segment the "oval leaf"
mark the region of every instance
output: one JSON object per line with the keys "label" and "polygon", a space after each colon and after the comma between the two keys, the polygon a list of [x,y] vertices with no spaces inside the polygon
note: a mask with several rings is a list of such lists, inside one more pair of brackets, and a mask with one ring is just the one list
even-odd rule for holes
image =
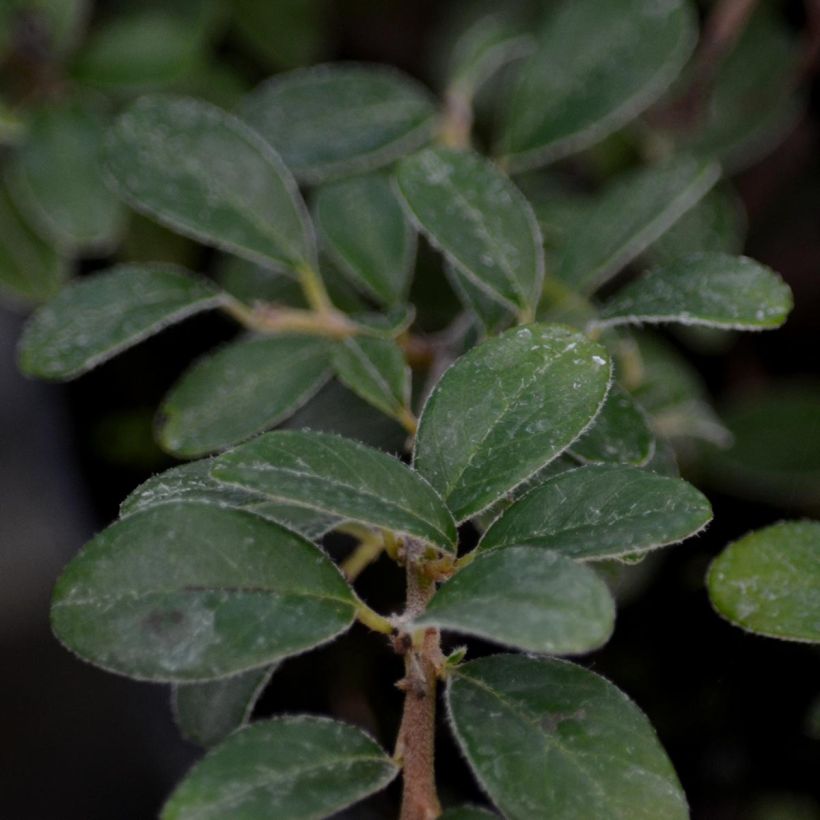
{"label": "oval leaf", "polygon": [[438,495],[419,475],[392,456],[338,436],[310,431],[276,431],[262,436],[216,459],[211,473],[218,480],[262,493],[273,499],[311,508],[419,538],[449,552],[454,550],[456,537],[454,521]]}
{"label": "oval leaf", "polygon": [[52,626],[58,638],[81,657],[108,670],[143,680],[182,682],[212,679],[267,665],[330,640],[351,626],[356,608],[355,597],[334,565],[312,544],[280,526],[250,513],[190,502],[159,505],[119,520],[93,539],[67,567],[56,586],[52,604]]}
{"label": "oval leaf", "polygon": [[537,50],[524,66],[505,115],[499,146],[507,164],[516,171],[538,166],[590,146],[627,123],[651,105],[675,79],[693,49],[696,39],[695,14],[686,0],[651,3],[640,0],[611,0],[604,5],[596,0],[575,0],[560,4],[548,18],[540,36]]}
{"label": "oval leaf", "polygon": [[645,551],[680,541],[698,532],[711,520],[712,514],[708,500],[688,482],[628,466],[602,466],[584,467],[560,474],[525,495],[502,514],[485,533],[480,546],[484,550],[523,544],[550,549],[573,558],[591,559],[607,558]]}
{"label": "oval leaf", "polygon": [[415,466],[443,497],[459,522],[485,509],[559,455],[589,426],[604,402],[610,379],[610,362],[605,349],[583,336],[559,325],[529,325],[509,331],[474,348],[454,364],[439,381],[421,414],[414,458]]}
{"label": "oval leaf", "polygon": [[608,820],[616,816],[636,820],[684,820],[689,817],[685,798],[673,769],[648,719],[630,699],[605,679],[567,661],[500,655],[472,661],[455,669],[447,690],[447,702],[456,738],[481,785],[506,818],[518,820],[547,817],[557,820]]}
{"label": "oval leaf", "polygon": [[336,177],[364,172],[385,166],[427,142],[433,131],[435,108],[431,95],[412,78],[386,66],[337,63],[296,70],[270,79],[248,95],[242,108],[243,118],[274,147],[298,179],[315,184]]}
{"label": "oval leaf", "polygon": [[614,627],[615,605],[605,583],[588,567],[556,554],[529,547],[511,547],[506,549],[481,555],[443,585],[429,604],[425,613],[414,625],[438,627],[477,636],[526,651],[550,654],[575,654],[596,649],[607,641]]}
{"label": "oval leaf", "polygon": [[784,639],[820,643],[820,522],[796,521],[779,523],[750,534],[728,546],[711,565],[707,581],[710,598],[718,613],[735,625],[759,634]]}
{"label": "oval leaf", "polygon": [[260,263],[289,270],[317,266],[315,242],[305,208],[290,173],[270,146],[238,119],[203,101],[171,96],[143,96],[119,117],[109,136],[106,150],[107,166],[121,193],[134,207],[180,233],[230,251]]}
{"label": "oval leaf", "polygon": [[420,152],[400,162],[397,174],[397,185],[413,220],[434,246],[440,249],[449,262],[471,279],[476,286],[493,298],[512,308],[532,308],[537,300],[544,274],[544,260],[540,231],[530,205],[506,175],[488,160],[473,152],[437,147]]}
{"label": "oval leaf", "polygon": [[318,391],[330,376],[330,347],[325,340],[308,336],[278,336],[242,341],[228,345],[195,363],[165,397],[160,413],[159,441],[170,452],[187,457],[198,456],[238,443],[263,430],[272,427],[292,414]]}
{"label": "oval leaf", "polygon": [[244,820],[268,820],[272,818],[321,818],[328,817],[386,786],[397,774],[398,768],[376,743],[358,728],[323,718],[303,716],[288,716],[254,724],[233,735],[196,765],[178,787],[162,811],[161,820],[201,820],[205,817],[240,817]]}
{"label": "oval leaf", "polygon": [[70,379],[82,374],[166,327],[196,313],[215,308],[223,304],[225,297],[208,282],[172,265],[123,265],[83,278],[68,285],[51,301],[37,311],[26,326],[20,342],[20,368],[29,375],[50,379]]}
{"label": "oval leaf", "polygon": [[599,325],[607,325],[669,322],[741,330],[758,330],[775,328],[783,324],[793,304],[790,289],[780,277],[768,268],[746,257],[717,253],[699,253],[655,269],[623,288],[601,308]]}

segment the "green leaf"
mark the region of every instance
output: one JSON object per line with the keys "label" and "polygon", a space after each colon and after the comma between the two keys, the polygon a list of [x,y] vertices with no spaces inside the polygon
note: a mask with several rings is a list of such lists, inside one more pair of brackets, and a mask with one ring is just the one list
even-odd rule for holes
{"label": "green leaf", "polygon": [[0,186],[0,293],[7,295],[14,301],[21,301],[26,304],[42,302],[54,296],[68,276],[68,265],[53,246],[40,238],[22,218],[14,206],[5,186]]}
{"label": "green leaf", "polygon": [[707,581],[710,598],[718,613],[735,625],[762,635],[789,640],[820,643],[820,523],[811,520],[779,523],[749,534],[730,545],[715,559],[710,568]]}
{"label": "green leaf", "polygon": [[506,175],[488,160],[473,152],[444,148],[435,148],[422,151],[402,161],[397,171],[397,185],[413,220],[434,246],[479,288],[492,298],[514,309],[534,308],[544,275],[544,260],[540,232],[530,205]]}
{"label": "green leaf", "polygon": [[180,684],[173,688],[172,707],[176,724],[186,738],[205,747],[211,747],[221,742],[236,729],[246,724],[259,696],[269,681],[277,666],[272,666],[253,670],[230,677],[205,683]]}
{"label": "green leaf", "polygon": [[457,667],[447,689],[447,702],[456,738],[482,787],[507,819],[518,820],[546,817],[556,820],[603,820],[616,817],[634,820],[684,820],[689,817],[686,801],[674,771],[647,718],[627,696],[602,677],[567,661],[498,654]]}
{"label": "green leaf", "polygon": [[374,741],[358,728],[323,718],[303,716],[288,716],[254,724],[234,734],[196,765],[177,788],[161,813],[162,820],[203,820],[208,817],[233,817],[245,820],[267,820],[271,818],[325,818],[383,788],[395,777],[399,769]]}
{"label": "green leaf", "polygon": [[430,93],[411,78],[389,67],[349,63],[322,65],[290,72],[266,81],[247,97],[242,109],[243,118],[274,147],[297,178],[312,184],[343,176],[361,173],[388,165],[400,157],[417,149],[429,140],[434,125],[435,109]]}
{"label": "green leaf", "polygon": [[257,302],[270,302],[305,308],[304,294],[298,282],[286,272],[272,270],[239,257],[226,255],[219,261],[215,277],[223,289],[239,300],[247,305],[252,306]]}
{"label": "green leaf", "polygon": [[[26,21],[35,29],[42,27],[50,58],[62,59],[73,50],[81,39],[91,12],[89,0],[28,0],[19,6],[35,19]],[[8,3],[13,8],[16,3]]]}
{"label": "green leaf", "polygon": [[100,165],[104,131],[107,126],[107,118],[91,104],[81,99],[72,99],[39,108],[28,118],[26,138],[12,158],[7,173],[7,180],[15,201],[27,219],[44,237],[70,252],[90,251],[105,252],[112,248],[124,227],[124,213],[116,198],[105,183]]}
{"label": "green leaf", "polygon": [[509,308],[497,301],[476,285],[473,280],[457,267],[445,259],[444,268],[446,277],[464,307],[476,317],[484,333],[488,335],[495,335],[515,322],[515,314]]}
{"label": "green leaf", "polygon": [[538,166],[593,145],[631,120],[652,104],[675,79],[693,49],[696,39],[695,15],[686,0],[673,0],[659,4],[636,0],[611,0],[605,4],[592,0],[573,0],[552,10],[540,35],[537,51],[525,64],[507,107],[500,137],[500,150],[508,166],[517,171]]}
{"label": "green leaf", "polygon": [[793,305],[791,290],[776,273],[751,259],[720,253],[697,253],[653,270],[629,284],[602,306],[597,324],[605,326],[623,324],[662,323],[666,322],[741,330],[771,329],[782,325]]}
{"label": "green leaf", "polygon": [[518,545],[530,545],[552,550],[573,558],[592,559],[616,557],[652,549],[681,541],[701,530],[713,517],[708,499],[687,482],[628,466],[584,466],[561,474],[532,490],[501,514],[485,534],[479,549],[490,550]]}
{"label": "green leaf", "polygon": [[455,525],[450,514],[435,491],[416,473],[394,457],[338,436],[310,431],[276,431],[262,436],[218,458],[211,473],[216,479],[262,493],[273,499],[311,508],[421,539],[448,552],[453,551],[456,543]]}
{"label": "green leaf", "polygon": [[160,410],[159,440],[164,448],[175,454],[188,457],[198,456],[233,445],[277,424],[292,414],[318,391],[330,376],[330,346],[327,341],[316,337],[284,335],[251,339],[229,344],[195,363],[182,377],[167,395]]}
{"label": "green leaf", "polygon": [[140,99],[121,115],[109,135],[106,151],[108,168],[122,196],[135,208],[184,235],[224,249],[264,265],[295,271],[305,266],[317,268],[315,242],[307,214],[294,180],[272,148],[238,119],[210,104],[189,98],[166,96],[147,96]]}
{"label": "green leaf", "polygon": [[335,527],[340,520],[336,517],[307,508],[270,501],[260,494],[229,486],[215,480],[209,475],[214,462],[209,459],[203,459],[178,466],[150,478],[137,487],[120,505],[120,515],[122,517],[162,504],[184,501],[196,501],[221,507],[245,510],[257,514],[301,535],[310,540],[316,540]]}
{"label": "green leaf", "polygon": [[317,191],[314,208],[315,223],[324,248],[337,266],[353,283],[383,305],[390,306],[402,301],[406,298],[416,254],[416,235],[406,218],[386,176],[375,173],[324,185]]}
{"label": "green leaf", "polygon": [[409,418],[411,373],[401,349],[393,340],[359,336],[346,339],[334,347],[333,362],[336,374],[340,381],[366,401],[384,413],[400,420]]}
{"label": "green leaf", "polygon": [[172,265],[151,265],[121,265],[70,283],[51,301],[38,310],[26,326],[20,342],[20,367],[28,375],[51,379],[70,379],[82,374],[166,327],[196,313],[220,307],[225,297],[206,281]]}
{"label": "green leaf", "polygon": [[415,308],[410,304],[397,306],[384,313],[363,312],[359,313],[353,312],[348,314],[348,318],[355,323],[363,334],[392,339],[397,337],[409,329],[415,318]]}
{"label": "green leaf", "polygon": [[655,440],[644,412],[630,395],[617,384],[613,384],[605,403],[590,429],[570,447],[570,453],[581,461],[589,463],[626,463],[642,467],[652,458],[655,448]]}
{"label": "green leaf", "polygon": [[718,179],[719,167],[711,161],[684,157],[659,166],[628,172],[611,185],[572,221],[573,227],[566,242],[558,251],[555,266],[556,276],[576,290],[592,293],[646,249],[702,198]]}
{"label": "green leaf", "polygon": [[440,820],[487,820],[487,818],[497,818],[498,816],[493,812],[482,807],[467,805],[447,809],[440,817]]}
{"label": "green leaf", "polygon": [[425,613],[413,626],[432,626],[476,636],[526,651],[550,654],[576,654],[599,648],[609,639],[614,627],[615,605],[604,581],[590,568],[555,553],[523,545],[480,555],[442,586],[429,604]]}
{"label": "green leaf", "polygon": [[119,520],[93,539],[67,567],[56,586],[52,603],[52,626],[58,638],[80,657],[105,669],[139,679],[178,682],[214,679],[266,665],[329,641],[347,629],[353,621],[357,600],[334,565],[311,543],[272,522],[246,512],[191,502],[158,505]]}
{"label": "green leaf", "polygon": [[420,418],[414,458],[416,466],[445,500],[459,522],[485,509],[562,453],[591,423],[603,404],[609,385],[611,364],[604,348],[581,335],[559,325],[532,325],[515,328],[474,348],[447,370],[429,398]]}

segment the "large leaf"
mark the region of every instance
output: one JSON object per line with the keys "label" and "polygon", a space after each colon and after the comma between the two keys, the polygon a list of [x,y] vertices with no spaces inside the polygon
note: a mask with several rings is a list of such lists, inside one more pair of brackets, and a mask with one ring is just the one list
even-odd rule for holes
{"label": "large leaf", "polygon": [[227,485],[217,481],[210,476],[212,461],[207,458],[175,467],[150,478],[137,487],[121,504],[119,514],[123,517],[158,505],[180,501],[196,501],[222,507],[246,510],[262,516],[302,535],[309,540],[314,540],[329,532],[338,522],[338,518],[312,509],[271,501],[260,494]]}
{"label": "large leaf", "polygon": [[691,52],[696,38],[694,13],[686,0],[670,0],[661,4],[635,0],[611,0],[603,4],[594,0],[573,0],[554,7],[540,34],[537,52],[525,64],[506,111],[498,148],[514,171],[535,167],[592,145],[631,120],[654,102],[676,77]]}
{"label": "large leaf", "polygon": [[506,176],[488,160],[473,152],[444,148],[435,148],[422,151],[402,161],[397,172],[397,185],[412,217],[433,245],[440,249],[447,259],[492,298],[514,308],[534,308],[544,275],[544,261],[539,228],[529,203]]}
{"label": "large leaf", "polygon": [[196,765],[178,787],[162,811],[162,820],[201,820],[232,817],[244,820],[268,820],[272,818],[325,818],[381,789],[395,777],[399,769],[376,743],[358,728],[323,718],[303,716],[288,716],[254,724],[233,735]]}
{"label": "large leaf", "polygon": [[317,266],[315,242],[303,202],[289,172],[271,147],[239,120],[210,104],[192,99],[167,96],[143,96],[120,116],[109,136],[106,153],[108,168],[120,192],[134,207],[184,235],[233,252],[260,263],[289,270]]}
{"label": "large leaf", "polygon": [[183,501],[156,506],[119,520],[93,539],[67,567],[56,586],[52,604],[52,625],[58,638],[81,657],[108,670],[139,679],[178,682],[213,679],[267,665],[330,640],[351,626],[357,601],[337,569],[313,544],[272,522],[250,513],[199,503]]}
{"label": "large leaf", "polygon": [[459,522],[485,509],[563,452],[587,428],[601,408],[609,386],[610,362],[605,349],[585,337],[559,325],[531,325],[513,329],[480,345],[458,360],[444,375],[429,398],[420,420],[414,458],[416,467],[442,496]]}
{"label": "large leaf", "polygon": [[727,547],[711,565],[708,576],[708,587],[711,600],[718,613],[734,624],[752,632],[783,639],[820,643],[820,523],[811,520],[779,523],[745,536]]}
{"label": "large leaf", "polygon": [[720,170],[714,162],[683,156],[663,165],[629,172],[614,182],[573,220],[571,230],[565,244],[558,249],[555,265],[556,275],[574,289],[589,292],[594,291],[641,253],[701,199],[717,180]]}
{"label": "large leaf", "polygon": [[609,820],[614,817],[635,820],[684,820],[689,817],[685,798],[673,769],[646,716],[625,695],[605,679],[569,662],[500,654],[473,661],[455,669],[447,690],[447,700],[456,738],[481,785],[506,818],[518,820],[547,817],[557,820]]}
{"label": "large leaf", "polygon": [[394,457],[338,436],[310,431],[276,431],[262,436],[222,456],[215,461],[212,475],[219,480],[265,494],[273,499],[311,508],[416,537],[447,551],[454,550],[456,535],[453,520],[439,496],[420,476]]}
{"label": "large leaf", "polygon": [[550,654],[575,654],[599,648],[610,636],[614,626],[615,606],[606,584],[588,567],[554,553],[530,547],[512,547],[481,555],[442,586],[428,606],[425,614],[413,625],[438,627],[477,636],[526,651]]}
{"label": "large leaf", "polygon": [[164,328],[193,314],[218,307],[225,297],[206,281],[174,266],[157,265],[120,265],[69,284],[51,301],[36,312],[25,329],[20,344],[20,367],[29,375],[53,379],[68,379],[78,376]]}
{"label": "large leaf", "polygon": [[792,296],[789,288],[777,274],[751,259],[720,253],[698,253],[657,268],[623,288],[601,308],[598,324],[607,325],[673,322],[681,324],[743,330],[758,330],[778,327],[784,322],[792,306]]}
{"label": "large leaf", "polygon": [[350,278],[352,282],[381,303],[389,306],[402,301],[406,296],[415,260],[416,235],[406,218],[386,176],[374,173],[325,185],[317,191],[314,209],[316,225],[324,247],[339,269]]}
{"label": "large leaf", "polygon": [[275,425],[291,415],[317,392],[330,376],[330,345],[316,336],[282,336],[251,339],[230,344],[194,364],[168,394],[160,410],[159,440],[170,452],[187,457],[198,456],[233,445]]}
{"label": "large leaf", "polygon": [[105,183],[100,165],[103,135],[108,121],[96,108],[81,99],[41,107],[28,119],[26,139],[13,157],[7,173],[8,182],[16,203],[33,226],[46,238],[69,251],[109,251],[123,228],[124,214],[116,198]]}
{"label": "large leaf", "polygon": [[179,684],[173,688],[172,707],[176,724],[186,738],[205,747],[215,746],[232,732],[247,723],[255,703],[276,668],[276,665],[253,670],[230,677],[203,683]]}
{"label": "large leaf", "polygon": [[645,551],[682,540],[702,529],[713,516],[707,499],[688,482],[628,466],[602,466],[584,467],[560,474],[532,490],[506,510],[484,535],[479,548],[486,550],[525,544],[553,550],[573,558],[598,559]]}
{"label": "large leaf", "polygon": [[248,96],[242,108],[243,117],[277,150],[293,173],[300,179],[312,183],[382,167],[423,145],[432,134],[435,110],[430,93],[408,76],[385,66],[354,64],[328,64],[283,74],[265,82]]}

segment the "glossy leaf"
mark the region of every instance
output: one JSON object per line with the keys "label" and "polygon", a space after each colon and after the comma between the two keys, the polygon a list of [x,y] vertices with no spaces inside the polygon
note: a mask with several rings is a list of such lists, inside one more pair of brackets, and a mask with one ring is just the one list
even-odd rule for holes
{"label": "glossy leaf", "polygon": [[540,35],[536,53],[526,62],[505,113],[499,149],[514,171],[535,167],[590,146],[630,121],[653,103],[675,79],[693,49],[696,37],[694,13],[686,0],[671,0],[662,4],[633,0],[611,0],[605,4],[591,0],[573,0],[552,10]]}
{"label": "glossy leaf", "polygon": [[479,549],[488,550],[519,545],[530,545],[552,550],[572,558],[599,559],[646,551],[683,540],[701,530],[713,518],[708,499],[687,482],[628,466],[601,466],[584,467],[560,474],[532,490],[506,510],[485,534]]}
{"label": "glossy leaf", "polygon": [[124,225],[124,213],[116,198],[105,183],[100,165],[104,130],[107,126],[107,117],[82,99],[41,107],[28,119],[26,138],[12,159],[6,175],[15,201],[29,222],[46,238],[69,251],[108,251],[116,241]]}
{"label": "glossy leaf", "polygon": [[247,97],[242,108],[243,118],[274,147],[297,178],[313,184],[382,167],[423,145],[431,137],[435,111],[430,93],[408,76],[385,66],[343,63],[322,65],[290,72],[266,81]]}
{"label": "glossy leaf", "polygon": [[820,523],[811,521],[793,521],[779,523],[749,534],[730,545],[712,563],[708,576],[708,587],[711,600],[718,613],[734,624],[755,633],[783,639],[820,643]]}
{"label": "glossy leaf", "polygon": [[108,169],[123,197],[137,209],[186,236],[228,250],[265,265],[292,270],[317,266],[315,243],[305,208],[291,175],[268,144],[236,118],[207,103],[183,97],[143,96],[121,115],[110,134],[106,151]]}
{"label": "glossy leaf", "polygon": [[159,440],[168,451],[187,457],[198,456],[235,444],[275,425],[291,415],[317,392],[330,376],[330,345],[318,337],[281,335],[232,343],[198,361],[182,377],[167,395],[160,410]]}
{"label": "glossy leaf", "polygon": [[273,499],[311,508],[419,538],[446,551],[454,550],[456,534],[453,520],[440,498],[420,476],[394,457],[338,436],[310,431],[277,431],[260,437],[222,456],[215,461],[212,475],[221,481],[265,494]]}
{"label": "glossy leaf", "polygon": [[201,820],[208,817],[234,817],[246,820],[267,820],[271,818],[318,818],[328,817],[386,786],[398,772],[396,765],[371,738],[358,728],[323,718],[303,716],[288,716],[257,723],[234,734],[196,765],[177,788],[161,813],[162,820]]}
{"label": "glossy leaf", "polygon": [[562,453],[590,425],[604,402],[610,380],[610,363],[605,349],[583,336],[559,325],[530,325],[511,330],[476,347],[457,361],[442,377],[427,402],[420,419],[414,458],[415,466],[442,496],[459,522],[485,509]]}
{"label": "glossy leaf", "polygon": [[711,161],[684,157],[663,165],[630,172],[615,181],[574,221],[566,243],[558,250],[555,265],[556,276],[575,289],[589,293],[594,291],[635,258],[656,240],[703,197],[719,177],[719,167]]}
{"label": "glossy leaf", "polygon": [[435,148],[422,151],[402,161],[397,172],[397,185],[413,220],[433,245],[443,252],[446,258],[490,297],[512,308],[534,308],[544,275],[544,262],[540,234],[535,217],[529,204],[509,179],[496,166],[476,153],[445,148]]}
{"label": "glossy leaf", "polygon": [[36,312],[25,329],[20,344],[20,367],[28,375],[51,379],[69,379],[80,375],[166,327],[196,313],[217,307],[223,302],[224,296],[206,281],[174,266],[158,265],[121,265],[76,281],[66,287],[51,301]]}
{"label": "glossy leaf", "polygon": [[317,191],[314,209],[316,226],[324,248],[337,266],[353,283],[382,304],[390,306],[402,301],[406,296],[415,260],[416,246],[416,235],[406,218],[387,177],[381,174],[370,174],[325,185]]}
{"label": "glossy leaf", "polygon": [[522,820],[547,816],[556,820],[628,818],[635,820],[684,820],[689,817],[686,801],[674,771],[648,719],[628,697],[602,677],[566,661],[499,654],[464,664],[455,670],[447,690],[447,703],[457,740],[481,786],[507,819]]}
{"label": "glossy leaf", "polygon": [[792,296],[789,288],[777,274],[751,259],[719,253],[702,253],[689,256],[656,269],[629,284],[602,306],[598,324],[607,325],[673,322],[683,324],[742,330],[758,330],[778,327],[784,322],[792,306]]}
{"label": "glossy leaf", "polygon": [[256,701],[268,682],[276,666],[252,670],[230,677],[204,683],[180,684],[173,688],[172,705],[175,721],[182,734],[188,739],[205,747],[211,747],[222,741],[235,730],[247,723]]}
{"label": "glossy leaf", "polygon": [[610,636],[614,626],[615,606],[606,584],[588,567],[552,552],[524,546],[481,554],[439,589],[423,616],[414,623],[419,626],[432,626],[476,636],[525,651],[549,654],[576,654],[599,648]]}
{"label": "glossy leaf", "polygon": [[280,526],[249,513],[190,501],[153,507],[119,520],[93,539],[67,567],[56,586],[52,604],[52,625],[58,638],[81,657],[108,670],[139,679],[176,682],[208,680],[267,665],[330,640],[348,628],[354,619],[356,599],[335,566],[312,544]]}

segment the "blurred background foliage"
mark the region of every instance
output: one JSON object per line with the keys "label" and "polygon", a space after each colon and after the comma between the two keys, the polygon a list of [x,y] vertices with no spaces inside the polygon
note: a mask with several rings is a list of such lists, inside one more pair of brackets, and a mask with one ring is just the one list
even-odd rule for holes
{"label": "blurred background foliage", "polygon": [[[234,333],[228,321],[207,315],[161,335],[75,383],[60,387],[25,382],[15,373],[14,348],[23,315],[56,292],[66,280],[118,261],[168,260],[214,275],[233,293],[280,298],[292,282],[220,255],[131,212],[109,191],[97,160],[107,126],[120,108],[142,92],[160,90],[203,97],[229,109],[268,75],[320,61],[346,59],[391,63],[439,90],[454,65],[470,66],[470,51],[518,37],[522,51],[551,2],[531,0],[402,3],[397,0],[98,0],[4,0],[0,6],[0,384],[3,418],[0,538],[0,638],[4,652],[1,815],[10,818],[148,818],[198,752],[174,731],[164,690],[100,674],[60,650],[48,632],[48,597],[59,569],[87,537],[115,516],[120,500],[147,476],[174,463],[153,441],[154,414],[160,399],[191,359]],[[820,171],[817,70],[820,59],[820,3],[742,2],[700,4],[704,38],[688,68],[660,102],[604,140],[543,170],[515,177],[537,210],[553,271],[583,227],[602,219],[630,267],[674,257],[694,248],[748,253],[781,273],[794,290],[796,309],[779,333],[741,336],[696,329],[637,337],[642,374],[636,393],[672,442],[683,473],[708,491],[715,504],[715,523],[702,538],[631,567],[612,567],[622,607],[615,638],[589,662],[630,694],[648,712],[680,775],[696,818],[820,818],[820,743],[817,726],[820,659],[815,649],[747,636],[714,616],[702,585],[706,565],[728,540],[785,516],[820,516]],[[388,735],[398,717],[397,662],[372,636],[355,631],[340,644],[288,662],[275,677],[259,707],[260,713],[299,709],[330,712]],[[718,156],[726,174],[717,188],[664,232],[656,230],[651,200],[645,224],[623,225],[623,213],[642,196],[630,173],[680,149]],[[401,447],[402,430],[337,384],[329,385],[288,424],[336,429],[386,447]],[[434,254],[422,246],[412,295],[422,330],[446,327],[459,306]],[[517,64],[515,60],[482,85],[465,68],[458,90],[476,94],[476,141],[487,147]],[[480,799],[454,747],[440,742],[445,799]],[[397,598],[396,580],[378,563],[363,578],[369,601],[389,610]],[[558,319],[574,315],[559,290],[545,294],[544,312]],[[342,280],[328,283],[340,305],[362,300]],[[714,26],[716,5],[741,15],[724,30]],[[355,816],[385,816],[378,799]]]}

